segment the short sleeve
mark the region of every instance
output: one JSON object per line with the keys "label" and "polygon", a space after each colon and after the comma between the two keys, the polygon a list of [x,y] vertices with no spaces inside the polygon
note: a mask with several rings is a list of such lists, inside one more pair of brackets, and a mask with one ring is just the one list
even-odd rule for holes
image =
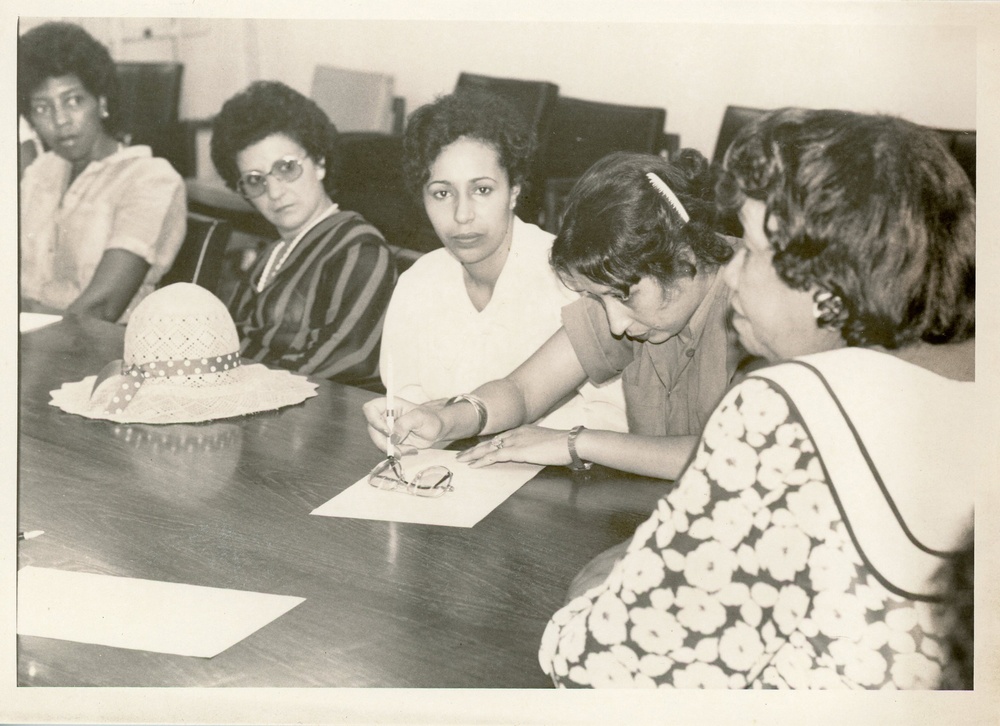
{"label": "short sleeve", "polygon": [[611,335],[604,309],[598,301],[588,297],[582,297],[562,308],[562,322],[578,359],[590,380],[595,383],[604,383],[622,372],[634,357],[632,344],[626,339],[617,340]]}
{"label": "short sleeve", "polygon": [[165,159],[152,158],[134,164],[126,183],[121,185],[121,196],[117,203],[112,227],[106,249],[123,249],[133,253],[150,263],[156,280],[170,267],[182,244],[186,230],[186,198],[183,180]]}

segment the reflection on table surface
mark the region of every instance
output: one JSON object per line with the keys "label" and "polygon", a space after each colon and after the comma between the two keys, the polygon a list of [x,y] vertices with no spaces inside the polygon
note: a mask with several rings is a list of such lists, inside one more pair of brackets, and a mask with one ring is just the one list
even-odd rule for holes
{"label": "reflection on table surface", "polygon": [[382,457],[367,437],[360,406],[372,393],[323,381],[316,397],[284,410],[205,424],[160,426],[119,424],[69,415],[48,404],[50,390],[97,372],[108,361],[121,356],[124,327],[71,315],[58,323],[20,336],[19,530],[43,529],[46,536],[19,543],[19,568],[29,565],[305,597],[307,601],[211,660],[22,636],[17,639],[19,685],[82,686],[239,686],[544,687],[549,683],[537,665],[537,647],[547,619],[561,605],[570,580],[591,557],[628,537],[654,507],[668,483],[599,470],[577,475],[559,467],[547,468],[472,529],[310,516],[309,512],[361,478]]}

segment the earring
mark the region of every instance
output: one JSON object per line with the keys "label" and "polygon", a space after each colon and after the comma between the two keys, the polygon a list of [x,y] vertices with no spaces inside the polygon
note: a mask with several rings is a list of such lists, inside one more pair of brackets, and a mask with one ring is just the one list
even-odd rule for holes
{"label": "earring", "polygon": [[105,119],[109,117],[109,113],[107,109],[107,102],[102,98],[100,102],[99,109],[99,115],[101,119]]}
{"label": "earring", "polygon": [[318,167],[316,170],[316,176],[318,180],[324,180],[326,171],[324,167]]}
{"label": "earring", "polygon": [[829,291],[823,290],[818,290],[813,297],[813,315],[819,325],[824,326],[839,325],[843,323],[846,318],[843,301],[839,296]]}

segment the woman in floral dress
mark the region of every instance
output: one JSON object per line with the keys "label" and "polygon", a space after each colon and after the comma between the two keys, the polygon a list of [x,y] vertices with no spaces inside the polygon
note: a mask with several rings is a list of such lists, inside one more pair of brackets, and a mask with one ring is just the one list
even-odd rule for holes
{"label": "woman in floral dress", "polygon": [[987,450],[973,424],[981,395],[974,380],[975,199],[969,181],[932,132],[900,119],[840,112],[787,109],[768,114],[741,134],[727,154],[720,196],[738,208],[745,234],[742,247],[726,269],[736,328],[746,349],[781,364],[758,370],[727,393],[709,420],[686,470],[631,541],[606,578],[577,589],[549,622],[540,646],[540,664],[558,686],[753,688],[935,688],[953,682],[947,640],[953,617],[941,575],[969,539],[974,484]]}

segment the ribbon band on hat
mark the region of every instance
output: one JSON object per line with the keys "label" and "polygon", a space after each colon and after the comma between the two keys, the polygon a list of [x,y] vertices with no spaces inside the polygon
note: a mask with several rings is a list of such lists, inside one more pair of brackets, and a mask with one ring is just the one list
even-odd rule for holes
{"label": "ribbon band on hat", "polygon": [[153,361],[142,364],[126,365],[122,359],[112,361],[103,367],[96,377],[91,393],[91,398],[101,384],[113,377],[119,376],[125,379],[119,392],[112,397],[105,411],[108,414],[119,414],[126,408],[145,381],[151,378],[185,377],[195,375],[206,375],[236,369],[242,364],[238,350],[224,355],[190,359],[190,358],[162,361]]}

